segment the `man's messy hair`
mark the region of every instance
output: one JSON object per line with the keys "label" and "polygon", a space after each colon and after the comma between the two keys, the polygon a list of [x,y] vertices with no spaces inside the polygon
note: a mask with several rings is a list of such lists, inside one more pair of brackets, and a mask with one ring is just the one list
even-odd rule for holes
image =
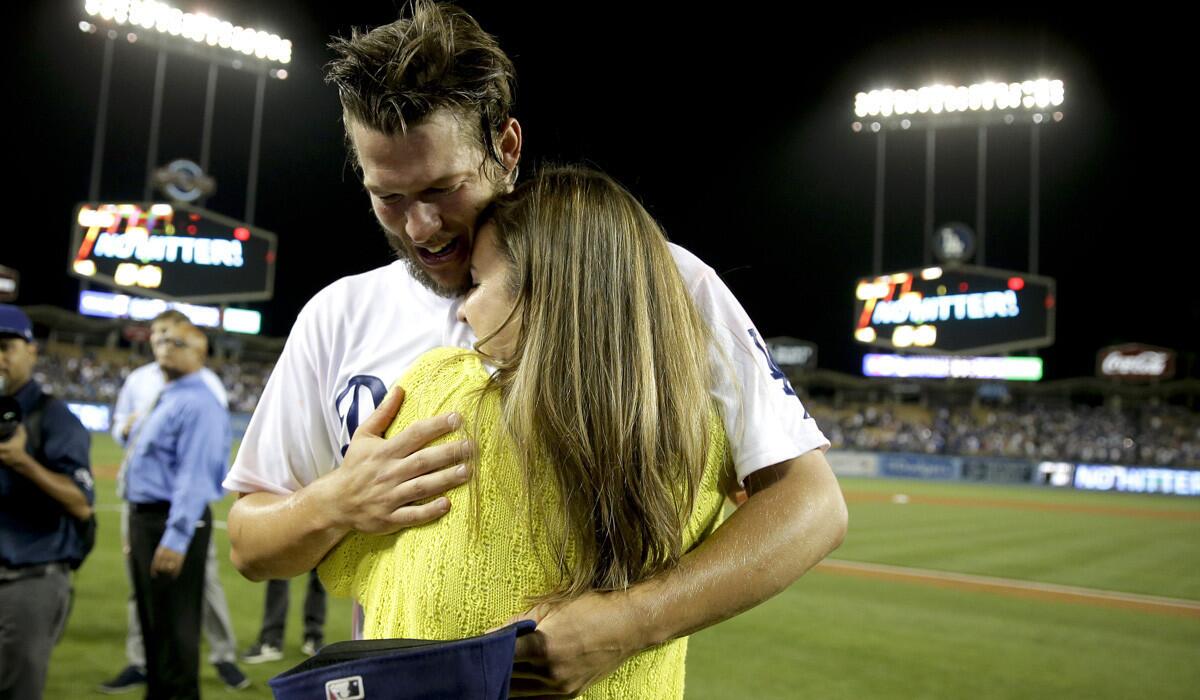
{"label": "man's messy hair", "polygon": [[350,38],[335,38],[329,46],[338,56],[326,66],[326,82],[337,87],[345,119],[387,135],[400,135],[442,109],[451,113],[473,132],[487,159],[504,168],[498,144],[514,103],[515,68],[494,37],[486,33],[472,16],[456,5],[435,3],[429,0],[413,0],[395,22],[366,31],[352,30]]}

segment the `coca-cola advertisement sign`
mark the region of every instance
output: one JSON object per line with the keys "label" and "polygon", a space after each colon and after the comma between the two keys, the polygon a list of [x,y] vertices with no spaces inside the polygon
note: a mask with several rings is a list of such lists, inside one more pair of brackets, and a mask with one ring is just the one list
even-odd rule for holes
{"label": "coca-cola advertisement sign", "polygon": [[1099,352],[1097,360],[1097,371],[1100,376],[1119,380],[1152,381],[1167,379],[1173,377],[1175,372],[1175,352],[1168,349],[1141,344],[1126,344],[1104,348]]}

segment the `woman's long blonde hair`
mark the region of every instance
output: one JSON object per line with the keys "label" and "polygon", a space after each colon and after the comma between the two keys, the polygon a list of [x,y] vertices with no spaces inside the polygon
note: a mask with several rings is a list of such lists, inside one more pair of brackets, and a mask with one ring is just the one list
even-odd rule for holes
{"label": "woman's long blonde hair", "polygon": [[[516,302],[512,317],[521,323],[514,355],[499,364],[490,386],[501,391],[504,421],[526,470],[526,485],[532,487],[531,465],[548,465],[547,477],[561,492],[566,531],[554,543],[562,586],[544,599],[565,598],[590,590],[619,590],[675,564],[680,559],[684,534],[707,458],[709,426],[713,408],[708,392],[710,383],[709,332],[694,306],[659,225],[629,192],[605,174],[580,167],[553,167],[545,170],[498,201],[490,213],[499,249],[511,264],[509,282]],[[568,564],[567,546],[575,548],[574,564]]]}

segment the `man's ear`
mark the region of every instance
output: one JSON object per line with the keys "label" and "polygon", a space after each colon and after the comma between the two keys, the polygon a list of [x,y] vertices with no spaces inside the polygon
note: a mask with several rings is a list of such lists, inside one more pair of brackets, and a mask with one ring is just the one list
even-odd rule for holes
{"label": "man's ear", "polygon": [[498,146],[501,159],[507,173],[514,173],[519,162],[523,143],[521,126],[515,118],[510,117],[500,135]]}

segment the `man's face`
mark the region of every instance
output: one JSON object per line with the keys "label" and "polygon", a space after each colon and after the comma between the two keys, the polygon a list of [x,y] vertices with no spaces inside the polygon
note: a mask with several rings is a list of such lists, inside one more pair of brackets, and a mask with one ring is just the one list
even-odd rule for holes
{"label": "man's face", "polygon": [[155,361],[161,365],[163,358],[168,356],[167,346],[158,342],[159,339],[165,336],[168,331],[177,325],[177,322],[169,320],[152,322],[151,327],[151,332],[149,341]]}
{"label": "man's face", "polygon": [[0,337],[0,395],[13,395],[30,380],[37,357],[36,345],[27,341],[23,338],[12,336]]}
{"label": "man's face", "polygon": [[206,350],[202,334],[185,324],[169,322],[160,322],[152,325],[151,343],[156,361],[168,378],[172,379],[192,373],[203,367],[206,354]]}
{"label": "man's face", "polygon": [[476,220],[482,209],[508,185],[505,179],[495,183],[485,174],[492,169],[483,167],[485,155],[471,132],[451,112],[439,111],[401,135],[389,136],[347,119],[349,134],[361,165],[363,183],[370,196],[374,211],[392,246],[407,262],[414,277],[432,290],[445,296],[457,296],[469,288],[469,265]]}

